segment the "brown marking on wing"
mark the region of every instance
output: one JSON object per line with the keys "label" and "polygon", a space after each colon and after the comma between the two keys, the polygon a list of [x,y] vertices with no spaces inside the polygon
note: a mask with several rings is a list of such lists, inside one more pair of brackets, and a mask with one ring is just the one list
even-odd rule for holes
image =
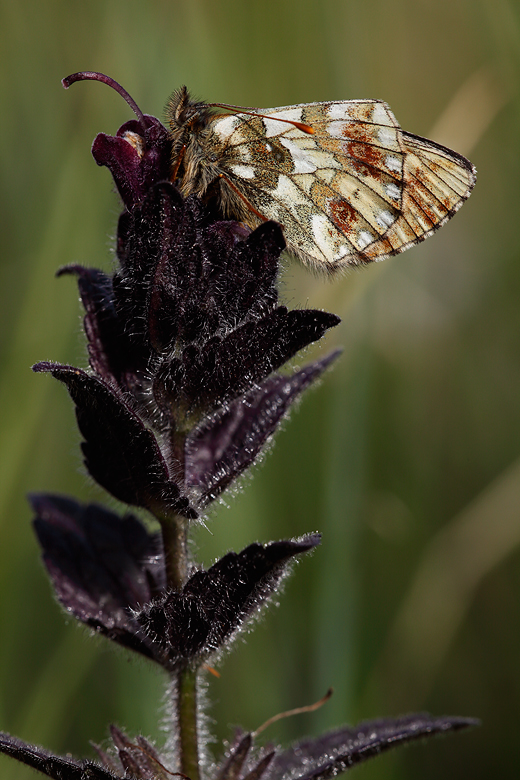
{"label": "brown marking on wing", "polygon": [[355,121],[373,122],[374,102],[362,102],[360,103],[352,102],[351,106],[349,106],[349,113]]}
{"label": "brown marking on wing", "polygon": [[320,145],[322,149],[335,155],[337,160],[343,162],[346,171],[351,171],[353,175],[357,174],[365,178],[374,178],[380,183],[379,171],[384,173],[388,181],[399,183],[401,178],[401,172],[388,167],[388,158],[395,158],[402,161],[402,151],[384,148],[374,143],[374,139],[367,132],[364,139],[360,137],[353,140],[347,137],[343,140],[324,136],[320,136]]}
{"label": "brown marking on wing", "polygon": [[355,208],[345,200],[331,200],[329,203],[329,214],[336,227],[342,232],[349,237],[353,235],[355,230],[359,230],[360,217]]}
{"label": "brown marking on wing", "polygon": [[[343,146],[344,151],[351,159],[351,164],[354,169],[362,175],[375,175],[366,166],[377,170],[385,167],[384,160],[389,150],[383,150],[380,145],[376,142],[374,135],[374,126],[360,123],[352,125],[346,121],[342,133],[345,139]],[[373,111],[370,109],[370,118]]]}
{"label": "brown marking on wing", "polygon": [[377,179],[379,178],[379,171],[383,168],[385,168],[384,159],[386,155],[380,148],[367,143],[364,144],[352,141],[345,143],[345,151],[350,158],[350,163],[353,169],[359,174],[363,176],[371,176]]}

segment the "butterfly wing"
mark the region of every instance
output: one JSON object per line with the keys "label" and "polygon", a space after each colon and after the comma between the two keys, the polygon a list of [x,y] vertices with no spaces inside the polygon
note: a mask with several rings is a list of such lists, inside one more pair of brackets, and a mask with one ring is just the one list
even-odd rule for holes
{"label": "butterfly wing", "polygon": [[[430,235],[453,215],[469,195],[475,182],[475,170],[467,159],[438,144],[402,131],[387,104],[376,100],[309,104],[262,110],[260,116],[241,114],[217,117],[212,120],[213,144],[219,155],[219,166],[232,185],[252,207],[249,224],[258,224],[253,212],[282,223],[289,250],[311,265],[333,272],[339,268],[379,260],[407,249]],[[289,122],[298,122],[313,128],[311,134]]]}

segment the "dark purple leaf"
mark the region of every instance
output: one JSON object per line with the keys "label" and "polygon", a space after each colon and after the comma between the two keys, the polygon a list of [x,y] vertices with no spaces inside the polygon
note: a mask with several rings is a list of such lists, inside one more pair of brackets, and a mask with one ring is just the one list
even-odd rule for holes
{"label": "dark purple leaf", "polygon": [[[233,251],[227,254],[220,277],[215,288],[215,299],[219,309],[225,314],[227,327],[233,327],[247,318],[258,317],[275,306],[278,299],[278,292],[276,284],[279,267],[278,259],[286,245],[281,227],[277,222],[267,221],[251,232],[247,239],[236,245]],[[212,240],[219,223],[207,230]]]}
{"label": "dark purple leaf", "polygon": [[113,742],[117,750],[118,758],[125,773],[125,777],[134,777],[140,780],[168,780],[172,775],[163,765],[159,756],[152,745],[142,737],[137,737],[136,742],[132,743],[124,733],[115,726],[111,726],[110,731]]}
{"label": "dark purple leaf", "polygon": [[239,730],[234,740],[213,776],[212,780],[261,780],[268,769],[276,753],[275,748],[266,753],[258,761],[258,751],[251,751],[253,744],[253,735]]}
{"label": "dark purple leaf", "polygon": [[0,733],[0,752],[10,756],[24,764],[35,769],[53,780],[121,780],[122,775],[118,776],[94,763],[88,760],[78,761],[68,757],[56,756],[41,748],[26,743],[21,740],[4,733]]}
{"label": "dark purple leaf", "polygon": [[293,403],[312,382],[317,379],[336,357],[340,354],[338,350],[288,376],[276,375],[265,380],[261,385],[235,400],[204,422],[189,435],[186,442],[186,485],[198,489],[201,504],[212,501],[235,479],[252,464],[267,441],[273,434]]}
{"label": "dark purple leaf", "polygon": [[34,527],[43,552],[43,558],[59,601],[65,609],[88,626],[126,647],[152,658],[153,651],[131,613],[155,597],[164,589],[166,580],[160,534],[150,534],[138,519],[129,514],[121,517],[95,504],[84,505],[65,497],[43,494],[30,495],[30,501],[35,512]]}
{"label": "dark purple leaf", "polygon": [[148,361],[146,356],[141,356],[137,348],[130,349],[130,344],[115,308],[112,278],[97,269],[91,269],[76,265],[68,265],[59,270],[58,275],[73,274],[78,277],[78,286],[85,311],[84,326],[88,342],[89,362],[92,369],[98,376],[110,384],[122,386],[122,379],[127,372],[145,369]]}
{"label": "dark purple leaf", "polygon": [[307,739],[297,743],[293,747],[278,754],[272,762],[269,777],[278,780],[322,780],[334,776],[367,759],[387,750],[425,737],[455,731],[479,724],[475,719],[452,717],[435,717],[424,713],[408,715],[400,718],[370,721],[328,733],[316,739]]}
{"label": "dark purple leaf", "polygon": [[82,446],[87,469],[96,481],[118,499],[132,505],[168,512],[175,512],[193,520],[197,515],[186,497],[182,495],[177,484],[170,480],[168,470],[154,435],[124,401],[103,381],[74,367],[48,363],[41,363],[34,366],[34,371],[49,372],[65,384],[76,406],[76,414],[79,428],[85,440]]}
{"label": "dark purple leaf", "polygon": [[176,339],[183,341],[198,337],[201,332],[211,332],[219,327],[219,314],[208,294],[208,272],[214,272],[220,258],[217,244],[207,248],[203,230],[201,205],[194,198],[184,201],[173,185],[163,182],[149,192],[141,208],[130,215],[124,215],[118,231],[118,252],[121,268],[114,277],[114,288],[117,310],[134,339],[145,337],[157,352],[174,345]]}
{"label": "dark purple leaf", "polygon": [[299,541],[279,541],[268,545],[252,544],[239,553],[230,552],[218,561],[207,571],[201,570],[192,575],[181,592],[172,591],[143,608],[136,617],[145,630],[152,644],[162,646],[164,654],[172,666],[180,661],[200,656],[207,657],[225,645],[253,614],[257,613],[275,591],[292,558],[315,547],[320,541],[319,534],[312,534]]}
{"label": "dark purple leaf", "polygon": [[[130,334],[132,342],[139,346],[146,343],[162,350],[163,342],[167,343],[176,337],[177,323],[180,315],[178,295],[168,295],[168,284],[159,271],[165,267],[171,276],[176,266],[175,248],[177,236],[185,214],[185,204],[177,190],[167,182],[162,182],[148,193],[142,206],[131,214],[123,213],[118,229],[118,257],[122,266],[114,277],[115,306],[119,317],[125,324],[126,332]],[[153,318],[165,316],[167,321],[162,325],[165,333]],[[181,279],[190,277],[189,263]]]}
{"label": "dark purple leaf", "polygon": [[273,287],[280,251],[285,246],[279,225],[267,223],[250,234],[236,222],[211,222],[210,214],[195,197],[183,200],[173,185],[163,181],[149,193],[142,206],[132,214],[123,213],[118,232],[118,255],[122,269],[113,277],[117,311],[131,333],[147,337],[157,352],[172,346],[176,340],[187,343],[233,328],[245,317],[256,318],[275,304],[277,293]]}
{"label": "dark purple leaf", "polygon": [[257,321],[248,321],[225,336],[212,338],[199,346],[191,345],[186,347],[180,359],[176,357],[162,365],[156,379],[165,389],[154,387],[154,392],[159,398],[181,396],[190,407],[207,408],[237,396],[263,380],[286,362],[305,346],[321,338],[327,329],[338,324],[339,318],[329,313],[313,310],[297,310],[288,312],[286,307],[280,306]]}
{"label": "dark purple leaf", "polygon": [[214,779],[215,780],[237,780],[240,778],[243,765],[247,758],[253,743],[253,739],[251,733],[246,733],[237,743],[233,745],[228,754],[225,758]]}
{"label": "dark purple leaf", "polygon": [[273,750],[262,758],[248,773],[244,775],[244,780],[260,780],[263,776],[269,767],[275,755],[275,751]]}

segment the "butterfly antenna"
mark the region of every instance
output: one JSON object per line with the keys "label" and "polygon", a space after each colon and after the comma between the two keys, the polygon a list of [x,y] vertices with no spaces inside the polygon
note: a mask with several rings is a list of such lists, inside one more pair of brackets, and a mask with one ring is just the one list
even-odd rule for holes
{"label": "butterfly antenna", "polygon": [[275,722],[282,719],[295,715],[312,712],[318,709],[329,700],[333,693],[333,688],[331,687],[321,699],[310,705],[304,706],[280,713],[270,718],[261,725],[253,734],[255,737]]}
{"label": "butterfly antenna", "polygon": [[278,121],[290,124],[305,133],[312,135],[315,131],[311,126],[297,121],[285,119],[269,115],[263,114],[257,111],[254,111],[249,108],[227,104],[221,104],[213,103],[211,104],[206,104],[210,107],[221,108],[235,111],[237,110],[245,114],[262,118],[267,118],[274,121]]}
{"label": "butterfly antenna", "polygon": [[120,94],[136,115],[144,131],[146,127],[143,113],[130,95],[118,82],[102,73],[90,71],[82,71],[70,75],[61,80],[63,86],[66,90],[74,83],[78,81],[90,80],[102,82],[106,84]]}

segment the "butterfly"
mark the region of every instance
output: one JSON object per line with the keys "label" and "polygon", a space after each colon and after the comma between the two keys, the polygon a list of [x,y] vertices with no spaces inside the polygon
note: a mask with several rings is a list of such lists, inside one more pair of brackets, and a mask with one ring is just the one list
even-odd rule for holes
{"label": "butterfly", "polygon": [[[185,196],[195,194],[207,201],[215,197],[223,215],[254,228],[264,220],[275,220],[281,224],[289,251],[311,267],[333,273],[339,269],[380,260],[410,248],[425,239],[451,218],[470,194],[476,181],[476,169],[465,157],[437,143],[402,130],[386,102],[378,100],[356,100],[302,104],[266,109],[252,109],[193,101],[184,86],[170,97],[167,113],[172,144],[172,178]],[[235,113],[215,114],[214,108],[224,108]]]}

